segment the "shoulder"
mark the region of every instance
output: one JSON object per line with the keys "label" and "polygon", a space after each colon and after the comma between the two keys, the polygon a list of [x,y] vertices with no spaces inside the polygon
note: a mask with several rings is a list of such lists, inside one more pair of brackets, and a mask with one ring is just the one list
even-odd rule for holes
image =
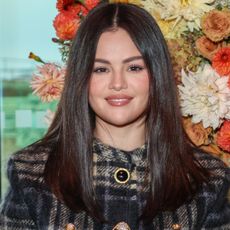
{"label": "shoulder", "polygon": [[11,182],[16,182],[17,180],[24,181],[34,181],[38,179],[42,179],[45,166],[50,150],[50,148],[46,146],[42,146],[36,143],[12,154],[10,158],[9,158],[7,171],[9,180]]}
{"label": "shoulder", "polygon": [[199,151],[195,154],[196,158],[201,166],[208,171],[209,175],[208,179],[206,181],[202,186],[202,190],[203,192],[199,194],[208,201],[213,202],[217,202],[217,198],[219,202],[226,200],[230,186],[230,169],[223,161],[216,157],[208,153]]}
{"label": "shoulder", "polygon": [[229,181],[230,179],[230,169],[223,161],[216,157],[208,153],[200,151],[197,151],[195,154],[196,159],[202,167],[210,172],[211,176],[211,178],[214,177],[224,178]]}
{"label": "shoulder", "polygon": [[229,189],[230,185],[230,169],[223,161],[216,157],[208,153],[202,152],[197,152],[195,155],[200,165],[209,172],[210,175],[207,181],[208,182],[204,184],[204,188],[208,189],[217,195],[218,195],[221,191],[226,193],[226,195]]}
{"label": "shoulder", "polygon": [[37,229],[38,224],[38,220],[42,219],[41,220],[41,225],[48,217],[47,211],[43,210],[49,210],[49,205],[53,200],[53,196],[50,192],[46,186],[44,182],[44,170],[45,166],[50,150],[50,148],[42,146],[36,143],[25,148],[12,154],[8,162],[8,166],[7,171],[10,185],[9,186],[8,191],[5,195],[3,200],[0,206],[0,228],[5,227],[11,229]]}
{"label": "shoulder", "polygon": [[219,229],[223,229],[217,227],[221,226],[229,226],[230,207],[229,200],[229,194],[228,196],[230,185],[230,170],[228,166],[223,162],[219,159],[207,153],[199,152],[195,155],[201,166],[209,171],[210,175],[206,183],[203,184],[201,189],[199,193],[197,194],[196,199],[197,208],[199,219],[203,224],[204,229],[209,228],[216,227]]}
{"label": "shoulder", "polygon": [[10,159],[17,160],[23,160],[29,163],[30,162],[42,160],[44,160],[46,161],[51,148],[48,146],[41,145],[38,143],[34,143],[16,152],[11,155]]}

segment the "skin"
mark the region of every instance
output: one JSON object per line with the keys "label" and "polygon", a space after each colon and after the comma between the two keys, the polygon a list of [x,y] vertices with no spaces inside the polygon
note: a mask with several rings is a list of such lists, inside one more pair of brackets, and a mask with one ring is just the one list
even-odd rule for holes
{"label": "skin", "polygon": [[141,146],[145,143],[145,139],[146,127],[145,128],[146,115],[145,111],[147,106],[149,93],[149,80],[148,71],[141,55],[129,35],[125,30],[118,28],[116,30],[105,32],[100,37],[97,48],[94,66],[89,85],[89,104],[95,113],[96,125],[94,135],[103,142],[114,147],[128,151],[132,150]]}

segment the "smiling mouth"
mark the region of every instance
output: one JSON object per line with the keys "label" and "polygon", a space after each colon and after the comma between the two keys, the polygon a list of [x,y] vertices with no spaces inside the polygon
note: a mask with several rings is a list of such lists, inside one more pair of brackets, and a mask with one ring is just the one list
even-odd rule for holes
{"label": "smiling mouth", "polygon": [[129,104],[133,98],[133,97],[128,96],[124,95],[125,96],[118,95],[114,95],[116,96],[110,96],[106,98],[106,102],[107,101],[109,105],[114,106],[123,106]]}

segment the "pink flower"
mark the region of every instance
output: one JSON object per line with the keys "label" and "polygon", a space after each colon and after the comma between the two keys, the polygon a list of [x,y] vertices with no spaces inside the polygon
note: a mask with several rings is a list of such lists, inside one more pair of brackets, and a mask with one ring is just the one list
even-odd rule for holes
{"label": "pink flower", "polygon": [[59,99],[63,88],[64,84],[65,69],[62,68],[56,65],[51,63],[47,63],[42,66],[37,67],[38,71],[38,73],[33,74],[33,78],[31,82],[31,86],[33,90],[33,93],[39,96],[43,102],[49,102],[53,100]]}

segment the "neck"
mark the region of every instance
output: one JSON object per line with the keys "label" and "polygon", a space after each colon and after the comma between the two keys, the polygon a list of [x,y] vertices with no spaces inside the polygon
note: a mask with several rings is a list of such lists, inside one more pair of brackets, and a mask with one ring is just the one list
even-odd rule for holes
{"label": "neck", "polygon": [[96,125],[94,133],[94,136],[99,139],[104,143],[111,146],[127,151],[130,151],[135,149],[141,146],[145,143],[146,132],[145,121],[141,119],[141,120],[133,124],[129,124],[125,126],[120,127],[116,126],[106,123],[101,120],[100,121],[96,120]]}

